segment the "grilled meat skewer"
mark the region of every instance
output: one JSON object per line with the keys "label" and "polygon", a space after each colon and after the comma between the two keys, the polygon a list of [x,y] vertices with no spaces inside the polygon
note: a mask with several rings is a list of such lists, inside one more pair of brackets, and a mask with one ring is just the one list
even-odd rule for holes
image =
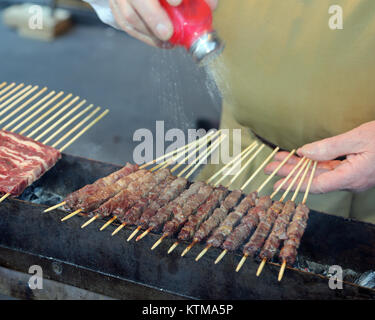
{"label": "grilled meat skewer", "polygon": [[287,238],[287,229],[291,218],[295,210],[295,205],[294,201],[289,200],[285,204],[283,209],[277,218],[275,222],[271,232],[262,249],[259,255],[259,258],[269,260],[273,258],[281,243],[281,242]]}
{"label": "grilled meat skewer", "polygon": [[170,171],[167,169],[163,169],[154,173],[148,172],[142,177],[132,183],[125,189],[121,191],[116,195],[107,201],[94,211],[89,214],[92,216],[102,216],[100,217],[109,216],[112,212],[118,217],[122,216],[134,205],[143,197],[147,195],[151,191],[153,187],[160,183],[164,180],[170,175]]}
{"label": "grilled meat skewer", "polygon": [[272,204],[272,200],[268,195],[263,197],[259,198],[257,205],[249,210],[245,217],[244,216],[240,223],[232,232],[226,239],[222,245],[222,248],[228,251],[232,251],[237,250],[244,241],[249,237],[251,233],[257,226],[259,222],[261,217],[265,216],[266,212],[270,208]]}
{"label": "grilled meat skewer", "polygon": [[304,204],[299,204],[296,209],[292,221],[289,225],[287,229],[287,237],[288,239],[284,241],[284,245],[280,252],[279,256],[282,261],[286,261],[290,265],[294,265],[297,255],[297,251],[300,245],[301,240],[303,235],[306,228],[309,215],[309,211],[308,207]]}
{"label": "grilled meat skewer", "polygon": [[65,206],[64,206],[66,210],[75,210],[80,208],[87,198],[96,194],[100,192],[104,188],[129,175],[137,170],[138,170],[138,165],[134,165],[129,163],[127,163],[124,167],[119,170],[114,172],[107,176],[97,180],[92,184],[87,185],[80,189],[68,195],[65,199]]}
{"label": "grilled meat skewer", "polygon": [[186,190],[178,197],[164,206],[160,208],[156,214],[150,219],[149,224],[149,229],[156,230],[160,230],[166,222],[170,220],[173,216],[175,211],[176,212],[182,208],[186,202],[188,198],[197,193],[204,184],[203,182],[195,182]]}
{"label": "grilled meat skewer", "polygon": [[256,205],[257,196],[257,192],[252,192],[243,199],[240,203],[234,210],[234,211],[229,214],[220,225],[213,233],[211,237],[207,241],[208,245],[216,247],[220,247],[225,240],[227,236],[231,233],[233,229],[250,208]]}
{"label": "grilled meat skewer", "polygon": [[149,192],[147,196],[140,199],[138,203],[137,203],[132,207],[129,210],[125,215],[119,217],[120,221],[127,224],[134,225],[137,223],[142,214],[152,202],[156,200],[160,195],[164,189],[168,187],[176,178],[172,175],[170,175],[161,183],[157,185]]}
{"label": "grilled meat skewer", "polygon": [[200,227],[194,235],[193,242],[200,242],[204,239],[209,236],[212,231],[217,227],[218,227],[228,214],[229,211],[235,207],[241,197],[242,193],[240,190],[234,190],[227,196],[221,204],[219,208],[215,209],[213,213]]}
{"label": "grilled meat skewer", "polygon": [[172,219],[165,223],[163,229],[163,233],[170,235],[172,235],[179,231],[180,227],[185,223],[188,218],[196,212],[200,205],[204,203],[213,191],[213,187],[205,184],[201,187],[197,193],[188,198],[183,207],[176,207],[173,213],[174,215]]}
{"label": "grilled meat skewer", "polygon": [[260,221],[256,230],[252,236],[249,241],[244,247],[243,252],[245,256],[254,256],[257,251],[262,248],[263,244],[269,233],[277,217],[283,208],[284,207],[283,203],[279,201],[275,201],[272,205],[267,211],[266,216],[260,218]]}
{"label": "grilled meat skewer", "polygon": [[225,187],[220,186],[214,190],[208,198],[206,202],[201,205],[198,209],[196,214],[189,216],[188,220],[179,233],[178,238],[179,240],[184,241],[190,240],[193,238],[194,234],[199,228],[203,222],[207,220],[224,198],[227,195],[228,191]]}

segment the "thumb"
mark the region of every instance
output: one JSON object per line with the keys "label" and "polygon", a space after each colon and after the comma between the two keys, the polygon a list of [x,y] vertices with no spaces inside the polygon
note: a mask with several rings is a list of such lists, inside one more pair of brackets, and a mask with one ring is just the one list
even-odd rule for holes
{"label": "thumb", "polygon": [[354,153],[359,152],[362,142],[359,138],[359,134],[356,132],[357,128],[348,132],[332,137],[328,138],[305,145],[297,150],[298,155],[306,157],[313,160],[323,161],[335,159],[339,157]]}

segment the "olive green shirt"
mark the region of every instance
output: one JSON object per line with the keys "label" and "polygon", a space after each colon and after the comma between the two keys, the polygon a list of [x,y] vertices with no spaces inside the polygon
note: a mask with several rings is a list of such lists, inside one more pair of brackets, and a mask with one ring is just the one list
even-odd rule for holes
{"label": "olive green shirt", "polygon": [[[215,16],[215,27],[227,45],[222,57],[225,67],[225,80],[228,87],[224,91],[224,98],[230,105],[234,117],[240,124],[250,128],[260,136],[285,149],[292,149],[301,145],[347,131],[363,123],[375,119],[375,0],[221,0]],[[328,12],[330,5],[340,5],[343,10],[343,30],[330,30],[328,23],[331,16]]]}

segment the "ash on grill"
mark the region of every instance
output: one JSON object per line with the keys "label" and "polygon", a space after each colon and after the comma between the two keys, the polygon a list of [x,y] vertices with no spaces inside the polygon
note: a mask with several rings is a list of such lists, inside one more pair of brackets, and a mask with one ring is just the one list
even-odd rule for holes
{"label": "ash on grill", "polygon": [[34,186],[32,185],[25,189],[25,191],[18,198],[18,199],[25,201],[31,202],[37,204],[42,204],[50,206],[60,202],[64,199],[64,197],[40,186]]}

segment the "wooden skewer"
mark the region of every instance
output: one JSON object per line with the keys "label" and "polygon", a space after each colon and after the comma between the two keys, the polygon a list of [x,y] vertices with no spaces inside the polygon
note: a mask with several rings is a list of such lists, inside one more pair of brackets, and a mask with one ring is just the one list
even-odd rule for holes
{"label": "wooden skewer", "polygon": [[[7,116],[0,120],[0,124],[5,122],[10,118],[12,117],[20,111],[25,107],[36,99],[48,89],[49,88],[45,87],[44,88],[30,98],[25,102],[10,113]],[[2,113],[4,111],[3,109]],[[0,113],[1,115],[1,111]]]}
{"label": "wooden skewer", "polygon": [[10,84],[6,87],[4,88],[0,91],[0,96],[7,92],[9,90],[16,85],[15,84],[14,82]]}
{"label": "wooden skewer", "polygon": [[[100,115],[89,124],[83,129],[78,133],[68,142],[61,148],[60,147],[60,152],[69,146],[77,139],[89,129],[102,118],[110,111],[107,109]],[[94,221],[99,218],[99,215],[97,215],[93,217],[88,221],[81,226],[82,230],[84,228]],[[82,210],[82,209],[78,209],[81,210],[80,213]]]}
{"label": "wooden skewer", "polygon": [[20,84],[16,87],[14,88],[10,91],[4,95],[0,97],[0,102],[5,100],[6,99],[18,90],[22,88],[23,86],[24,88],[24,84],[22,83]]}
{"label": "wooden skewer", "polygon": [[61,219],[62,222],[69,219],[74,216],[78,214],[84,210],[81,209],[79,209],[67,215]]}
{"label": "wooden skewer", "polygon": [[177,241],[169,248],[168,253],[169,254],[178,246],[179,242]]}
{"label": "wooden skewer", "polygon": [[[262,149],[264,145],[259,147],[257,151],[248,159],[242,167],[232,178],[227,185],[228,187],[232,184],[248,165],[252,162]],[[228,175],[232,174],[234,170],[237,166],[237,163],[231,167],[227,173],[227,175],[223,175],[214,185],[214,186],[218,186],[223,180],[227,178]],[[254,150],[258,145],[257,141],[244,155],[241,159],[245,160]]]}
{"label": "wooden skewer", "polygon": [[237,266],[235,271],[238,272],[239,272],[239,271],[242,267],[244,263],[245,263],[248,256],[247,254],[244,254],[239,263]]}
{"label": "wooden skewer", "polygon": [[305,157],[302,157],[297,164],[287,176],[283,181],[277,188],[270,196],[271,199],[276,195],[285,184],[305,160]]}
{"label": "wooden skewer", "polygon": [[66,203],[66,201],[64,201],[60,203],[48,208],[43,211],[44,212],[46,213],[54,210],[60,207],[65,205]]}
{"label": "wooden skewer", "polygon": [[53,144],[52,143],[52,147],[56,147],[62,142],[66,139],[72,134],[76,131],[89,120],[98,112],[100,111],[100,107],[98,107],[93,110],[93,111],[77,124],[70,130],[65,134],[58,140]]}
{"label": "wooden skewer", "polygon": [[215,261],[214,264],[216,264],[220,262],[224,257],[228,251],[227,249],[224,249],[219,255]]}
{"label": "wooden skewer", "polygon": [[98,216],[100,215],[96,215],[90,219],[81,226],[82,230],[84,228],[93,222],[100,217]]}
{"label": "wooden skewer", "polygon": [[[41,112],[57,99],[62,95],[63,95],[63,93],[62,91],[60,92],[50,100],[44,104],[39,108],[35,111],[29,116],[18,124],[18,125],[11,129],[10,131],[14,132],[20,128],[25,124],[28,122],[35,116]],[[30,108],[27,111],[22,114],[24,115],[32,110],[32,108]]]}
{"label": "wooden skewer", "polygon": [[56,118],[67,109],[72,105],[79,100],[79,97],[77,96],[74,98],[68,103],[45,121],[39,126],[30,133],[27,137],[32,137],[39,131]]}
{"label": "wooden skewer", "polygon": [[60,151],[61,152],[67,148],[68,147],[81,136],[86,132],[94,125],[99,121],[105,116],[108,114],[109,110],[110,109],[107,109],[103,112],[89,124],[77,134],[68,142],[62,147],[59,149]]}
{"label": "wooden skewer", "polygon": [[138,226],[128,238],[127,241],[128,242],[134,238],[137,233],[141,230],[141,226]]}
{"label": "wooden skewer", "polygon": [[184,251],[181,253],[181,257],[185,256],[197,242],[198,241],[193,241],[190,245],[186,247]]}
{"label": "wooden skewer", "polygon": [[[20,102],[26,98],[32,93],[39,88],[38,86],[34,86],[34,87],[29,90],[28,89],[30,88],[26,88],[21,91],[20,92],[20,93],[12,97],[12,101],[13,100],[18,97],[17,96],[21,95],[21,97],[20,97],[11,103],[5,108],[0,112],[0,116],[7,112]],[[8,101],[7,101],[2,104],[3,105],[9,103]]]}
{"label": "wooden skewer", "polygon": [[[149,170],[152,172],[159,169],[163,169],[174,163],[176,161],[178,162],[171,170],[172,173],[176,170],[183,164],[184,164],[187,159],[192,156],[199,150],[206,146],[206,144],[210,142],[211,139],[212,141],[213,136],[210,136],[206,141],[196,144],[194,144],[190,146],[181,152],[180,152],[161,163],[157,165],[151,169]],[[178,159],[182,157],[185,153],[189,153],[188,154],[185,158],[180,161]],[[189,152],[193,149],[195,149],[191,152]],[[198,150],[197,146],[199,146]]]}
{"label": "wooden skewer", "polygon": [[[196,165],[185,177],[187,180],[200,166],[220,145],[226,138],[226,136],[224,135],[218,139],[221,139],[215,142],[215,143],[211,145],[207,148],[207,152],[204,154],[202,154],[202,158]],[[199,158],[198,156],[197,161]]]}
{"label": "wooden skewer", "polygon": [[12,125],[16,123],[21,119],[31,112],[33,110],[43,103],[48,99],[55,94],[55,91],[52,91],[36,103],[21,114],[19,115],[2,129],[6,130],[9,129]]}
{"label": "wooden skewer", "polygon": [[256,275],[258,277],[259,277],[266,263],[267,259],[263,258],[257,270]]}
{"label": "wooden skewer", "polygon": [[[200,142],[204,139],[207,139],[210,135],[214,134],[213,132],[209,132],[208,134],[203,137],[192,142],[177,149],[172,151],[153,160],[141,166],[140,169],[142,169],[155,163],[156,163],[161,160],[164,159],[168,158],[172,156],[176,153],[182,151],[192,145],[195,145]],[[220,132],[220,131],[221,130],[217,131]],[[214,133],[217,134],[217,133],[218,132]]]}
{"label": "wooden skewer", "polygon": [[142,239],[148,234],[151,232],[152,228],[153,227],[149,227],[149,228],[136,238],[136,242],[140,241]]}
{"label": "wooden skewer", "polygon": [[278,278],[279,283],[282,279],[285,271],[286,265],[286,260],[283,260],[279,273]]}
{"label": "wooden skewer", "polygon": [[4,81],[4,82],[0,84],[0,89],[1,89],[8,83]]}
{"label": "wooden skewer", "polygon": [[305,192],[302,202],[302,204],[305,204],[307,200],[308,194],[309,196],[309,191],[310,191],[313,179],[317,166],[318,161],[314,161],[313,168],[309,178],[308,184],[306,189]]}
{"label": "wooden skewer", "polygon": [[12,194],[9,193],[7,193],[0,198],[0,203],[4,201],[4,200]]}
{"label": "wooden skewer", "polygon": [[279,201],[283,202],[299,177],[305,168],[309,161],[307,158],[305,161],[294,178],[292,180],[288,187],[285,191],[281,197]]}
{"label": "wooden skewer", "polygon": [[[274,170],[268,177],[260,186],[256,191],[257,191],[258,195],[262,190],[271,180],[277,173],[281,168],[290,158],[295,152],[295,149],[289,153],[287,157],[284,158],[284,159]],[[224,257],[228,251],[229,250],[224,249],[215,261],[215,264],[219,263]]]}
{"label": "wooden skewer", "polygon": [[100,231],[104,230],[107,226],[109,226],[112,222],[116,220],[117,216],[112,217],[110,220],[108,220],[100,229]]}
{"label": "wooden skewer", "polygon": [[215,180],[218,176],[235,163],[240,159],[242,159],[252,147],[258,143],[255,141],[247,147],[239,154],[234,158],[227,164],[221,169],[217,172],[211,177],[205,182],[208,184]]}
{"label": "wooden skewer", "polygon": [[168,233],[164,233],[159,239],[159,240],[155,242],[153,246],[152,245],[151,250],[153,250],[158,246],[160,245],[164,238],[165,238],[169,235]]}
{"label": "wooden skewer", "polygon": [[[208,154],[210,154],[211,149],[215,148],[217,146],[222,142],[223,138],[221,135],[212,145],[211,145],[205,150],[202,153],[196,160],[198,162]],[[180,177],[184,175],[184,173],[191,169],[191,167],[196,166],[197,164],[196,162],[192,162],[192,163],[185,167],[177,176],[178,177]]]}
{"label": "wooden skewer", "polygon": [[73,117],[52,134],[51,136],[43,141],[43,144],[46,144],[54,138],[67,127],[71,124],[77,119],[90,110],[93,106],[93,104],[91,104],[83,110],[81,111]]}
{"label": "wooden skewer", "polygon": [[[57,126],[63,121],[67,118],[77,110],[86,103],[86,100],[83,100],[66,113],[49,127],[43,132],[36,137],[35,140],[40,141],[42,137],[43,137],[47,134]],[[54,119],[54,117],[51,117],[50,119],[45,122],[46,123],[48,124],[48,121]],[[34,130],[40,129],[40,127]],[[30,135],[31,135],[34,133],[32,132]],[[65,109],[63,108],[60,111]],[[44,125],[43,123],[42,127]]]}
{"label": "wooden skewer", "polygon": [[4,94],[5,92],[9,90],[15,86],[15,83],[14,82],[8,85],[0,91],[0,96]]}
{"label": "wooden skewer", "polygon": [[246,187],[256,176],[263,168],[274,156],[279,150],[281,148],[277,147],[273,150],[273,151],[263,162],[252,175],[245,183],[241,188],[241,190],[244,190]]}
{"label": "wooden skewer", "polygon": [[[295,201],[296,196],[297,196],[300,189],[307,173],[309,169],[311,163],[312,162],[307,159],[296,176],[292,181],[286,192],[279,201],[284,201],[284,200],[292,187],[297,180],[307,164],[309,164],[308,165],[301,178],[292,197],[291,201]],[[256,275],[259,276],[261,273],[266,263],[267,259],[263,258],[261,263],[258,268]]]}
{"label": "wooden skewer", "polygon": [[[25,94],[25,92],[29,91],[32,87],[33,86],[29,85],[9,98],[7,100],[0,104],[0,109],[1,109],[5,106],[9,104],[15,100],[21,95]],[[14,102],[12,105],[13,108],[14,104]],[[32,90],[36,90],[35,88]]]}
{"label": "wooden skewer", "polygon": [[213,245],[209,244],[197,255],[197,258],[196,256],[195,261],[199,261],[206,253],[211,247]]}
{"label": "wooden skewer", "polygon": [[[199,146],[197,149],[197,145],[192,146],[194,148],[195,148],[193,152],[191,152],[183,159],[174,166],[171,170],[172,174],[175,171],[190,158],[197,152],[201,150],[202,148],[206,147],[208,143],[214,139],[219,134],[217,133],[207,138],[207,140],[202,142],[199,144],[198,145]],[[191,149],[190,147],[190,149],[189,152]]]}
{"label": "wooden skewer", "polygon": [[[80,136],[90,128],[96,123],[110,111],[107,109],[99,116],[94,120],[87,126],[83,129],[65,145],[61,148],[58,150],[61,152],[68,146],[72,143]],[[44,210],[44,212],[48,212],[60,207],[66,204],[66,201],[64,201],[62,202]],[[72,213],[75,213],[73,214],[69,214],[68,216],[64,217],[62,221],[64,221],[77,214],[83,210],[81,209],[79,209]]]}
{"label": "wooden skewer", "polygon": [[69,99],[72,97],[72,94],[70,93],[46,112],[40,116],[30,124],[24,129],[19,133],[22,135],[28,131],[41,121],[52,112],[58,108]]}
{"label": "wooden skewer", "polygon": [[[121,225],[112,232],[111,236],[114,236],[116,234],[122,229],[126,226],[126,223],[122,223]],[[114,217],[117,218],[117,216]]]}
{"label": "wooden skewer", "polygon": [[[305,204],[307,200],[307,199],[315,173],[317,165],[317,161],[315,161],[313,165],[313,168],[309,178],[308,184],[302,201],[302,204]],[[286,265],[286,260],[283,260],[279,273],[278,277],[278,281],[279,283],[282,279],[285,271]],[[308,171],[307,169],[306,171]]]}

